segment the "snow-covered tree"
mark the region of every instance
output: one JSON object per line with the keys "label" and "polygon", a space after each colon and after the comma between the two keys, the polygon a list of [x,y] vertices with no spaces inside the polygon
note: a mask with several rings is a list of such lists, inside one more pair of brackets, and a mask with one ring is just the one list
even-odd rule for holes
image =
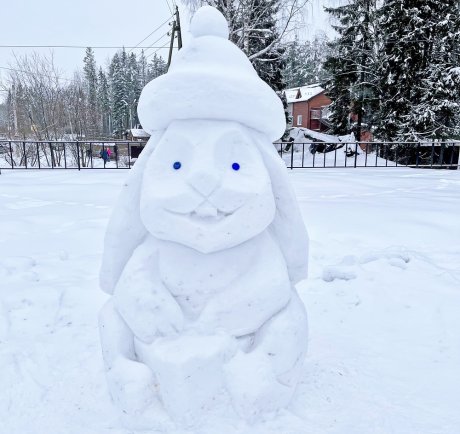
{"label": "snow-covered tree", "polygon": [[124,50],[120,53],[116,53],[111,60],[109,71],[111,94],[111,99],[112,105],[111,109],[112,113],[112,126],[115,133],[121,136],[126,128],[127,128],[129,116],[129,108],[126,81],[126,73],[125,69],[126,63],[126,53]]}
{"label": "snow-covered tree", "polygon": [[284,57],[286,63],[283,73],[286,87],[290,88],[298,86],[306,85],[323,82],[328,78],[327,73],[324,69],[323,66],[330,50],[328,44],[327,37],[318,35],[311,41],[300,42],[296,36],[294,41],[288,43],[285,50]]}
{"label": "snow-covered tree", "polygon": [[330,77],[324,84],[328,94],[332,100],[331,111],[331,120],[334,132],[341,134],[349,132],[350,128],[350,114],[354,113],[358,119],[355,128],[356,137],[360,137],[362,123],[372,124],[375,111],[378,101],[378,81],[374,72],[375,66],[378,62],[379,42],[376,29],[376,22],[377,0],[352,0],[346,4],[338,7],[326,9],[336,21],[334,28],[339,34],[338,38],[330,44],[331,52],[325,62],[324,67]]}
{"label": "snow-covered tree", "polygon": [[100,108],[102,121],[102,130],[104,134],[109,134],[111,129],[110,120],[110,88],[108,82],[107,77],[101,67],[98,74],[98,107]]}
{"label": "snow-covered tree", "polygon": [[383,57],[379,73],[382,100],[379,116],[378,134],[385,139],[394,140],[419,140],[423,138],[449,139],[459,134],[459,118],[460,78],[458,48],[460,41],[460,19],[459,2],[455,0],[385,0],[380,12],[380,26],[384,42]]}
{"label": "snow-covered tree", "polygon": [[165,60],[160,56],[155,53],[150,63],[148,73],[149,81],[166,73],[167,71],[167,65]]}
{"label": "snow-covered tree", "polygon": [[285,62],[283,41],[288,33],[294,29],[303,7],[309,0],[185,0],[184,3],[193,11],[205,4],[212,5],[222,12],[229,24],[230,38],[248,56],[257,72],[273,89],[278,90],[284,87],[283,82],[283,71]]}

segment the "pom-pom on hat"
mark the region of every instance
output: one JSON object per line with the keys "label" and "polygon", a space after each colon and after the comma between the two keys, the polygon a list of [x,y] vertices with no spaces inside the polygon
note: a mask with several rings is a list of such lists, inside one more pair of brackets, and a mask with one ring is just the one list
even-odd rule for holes
{"label": "pom-pom on hat", "polygon": [[285,128],[285,117],[281,100],[269,86],[259,78],[248,58],[238,47],[228,40],[228,25],[223,15],[216,9],[210,6],[204,6],[197,11],[191,22],[190,30],[193,37],[189,44],[179,51],[166,74],[155,79],[146,85],[141,94],[138,106],[138,112],[143,128],[151,134],[157,131],[166,129],[173,120],[199,119],[229,120],[238,122],[263,133],[271,140],[279,139],[283,135]]}

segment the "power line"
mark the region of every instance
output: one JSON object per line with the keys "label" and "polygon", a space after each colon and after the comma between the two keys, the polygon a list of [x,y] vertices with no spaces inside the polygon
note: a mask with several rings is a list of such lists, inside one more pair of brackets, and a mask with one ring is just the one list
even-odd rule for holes
{"label": "power line", "polygon": [[161,48],[161,47],[149,45],[150,46],[142,46],[138,45],[134,46],[106,46],[74,45],[0,45],[0,48],[59,48],[80,49],[84,49],[88,48],[97,49],[132,49],[139,48],[137,49],[156,48]]}
{"label": "power line", "polygon": [[169,10],[170,10],[170,13],[173,14],[173,11],[170,5],[168,0],[165,0]]}
{"label": "power line", "polygon": [[[169,40],[164,46],[157,49],[153,52],[147,56],[146,55],[146,59],[147,59],[152,56],[156,53],[161,49],[163,48],[167,48],[170,44]],[[172,48],[176,48],[178,47],[174,47]]]}
{"label": "power line", "polygon": [[160,46],[156,46],[152,45],[155,44],[165,37],[165,36],[169,36],[169,31],[168,31],[155,41],[153,42],[151,46],[147,47],[148,48],[144,51],[144,55],[146,51],[153,48],[157,48],[158,50],[166,47]]}
{"label": "power line", "polygon": [[150,33],[143,39],[137,44],[132,48],[131,49],[130,51],[132,51],[132,49],[137,48],[139,47],[140,49],[139,45],[147,39],[157,31],[170,20],[173,16],[174,15],[171,15],[160,25]]}

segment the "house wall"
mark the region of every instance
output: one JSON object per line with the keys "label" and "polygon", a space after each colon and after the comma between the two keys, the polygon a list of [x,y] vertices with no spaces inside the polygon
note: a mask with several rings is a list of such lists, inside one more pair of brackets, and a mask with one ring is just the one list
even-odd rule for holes
{"label": "house wall", "polygon": [[[324,106],[331,104],[331,100],[323,93],[318,95],[307,101],[296,102],[292,103],[293,109],[292,113],[293,117],[293,126],[296,127],[298,126],[314,130],[318,130],[320,126],[319,120],[310,120],[310,109],[319,109]],[[298,125],[297,120],[299,115],[302,115],[302,120],[301,125]]]}

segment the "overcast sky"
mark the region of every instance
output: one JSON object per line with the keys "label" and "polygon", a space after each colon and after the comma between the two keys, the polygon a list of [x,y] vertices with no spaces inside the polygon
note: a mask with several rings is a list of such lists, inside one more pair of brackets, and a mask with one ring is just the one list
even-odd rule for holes
{"label": "overcast sky", "polygon": [[[0,0],[1,20],[1,45],[48,45],[115,46],[134,46],[167,19],[171,14],[167,4],[170,0]],[[62,70],[65,76],[70,77],[75,69],[81,68],[85,49],[75,49],[53,48],[55,64]],[[328,31],[328,18],[322,10],[322,4],[338,0],[311,0],[312,4],[306,8],[306,27],[305,34],[308,38],[320,29]],[[14,62],[14,54],[20,56],[33,51],[49,53],[50,49],[36,49],[6,48],[0,47],[0,67],[7,67]],[[99,65],[105,65],[107,58],[113,55],[116,49],[95,49],[96,59]],[[145,41],[142,45],[149,46],[169,30],[167,23]],[[169,38],[165,36],[153,45],[160,46],[168,43]],[[184,27],[187,28],[187,18],[184,12],[183,21]],[[166,50],[160,50],[164,57],[168,56]],[[5,70],[0,69],[0,76],[5,76]],[[153,53],[154,49],[149,49],[147,55]]]}

